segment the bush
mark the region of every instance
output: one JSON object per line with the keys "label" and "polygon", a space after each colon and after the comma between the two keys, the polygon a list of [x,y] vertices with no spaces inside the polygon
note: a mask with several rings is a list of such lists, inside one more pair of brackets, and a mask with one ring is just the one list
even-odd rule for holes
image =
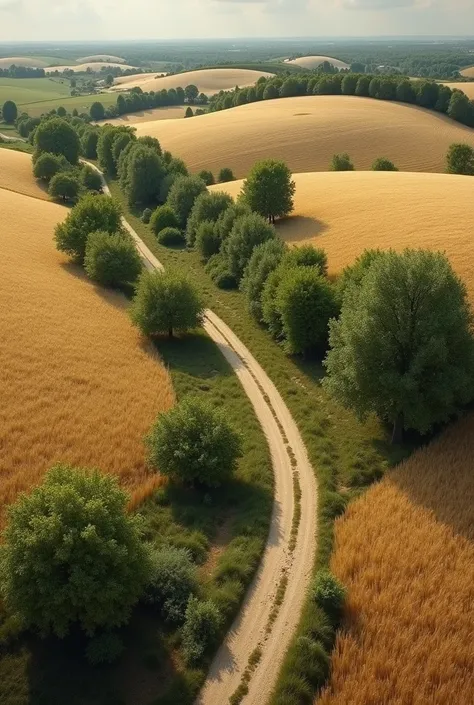
{"label": "bush", "polygon": [[[155,209],[150,220],[150,226],[155,235],[157,235],[166,228],[172,228],[174,229],[179,228],[179,222],[175,212],[169,205],[162,205]],[[185,240],[183,236],[181,240]]]}
{"label": "bush", "polygon": [[84,260],[87,238],[91,232],[104,231],[111,234],[119,231],[121,226],[121,213],[119,204],[108,196],[86,194],[70,212],[65,221],[57,226],[54,235],[57,249],[66,253],[82,264]]}
{"label": "bush", "polygon": [[216,222],[219,218],[227,209],[233,205],[233,199],[227,194],[220,192],[216,192],[210,193],[206,191],[200,194],[196,199],[188,219],[186,234],[187,243],[189,247],[193,247],[195,243],[197,231],[200,225],[204,222]]}
{"label": "bush", "polygon": [[240,437],[228,423],[223,413],[212,407],[209,403],[189,397],[173,408],[159,416],[146,439],[149,463],[162,474],[175,480],[193,484],[197,483],[210,487],[217,487],[230,478],[236,469],[238,459],[242,454]]}
{"label": "bush", "polygon": [[152,272],[143,272],[138,285],[136,294],[131,306],[130,312],[133,323],[146,335],[154,335],[166,333],[171,337],[176,332],[184,332],[196,327],[201,323],[203,314],[203,306],[195,289],[186,277],[154,271]]}
{"label": "bush", "polygon": [[220,613],[215,604],[210,600],[205,602],[201,601],[194,597],[191,597],[186,610],[186,619],[182,631],[182,641],[185,660],[190,665],[198,664],[210,647],[214,645],[219,635],[219,631],[222,620]]}
{"label": "bush", "polygon": [[449,149],[447,156],[447,172],[452,174],[467,175],[471,176],[474,175],[474,150],[470,145],[464,144],[452,144]]}
{"label": "bush", "polygon": [[234,175],[231,169],[229,168],[224,168],[220,170],[218,177],[218,182],[221,183],[225,183],[229,182],[234,181],[236,180]]}
{"label": "bush", "polygon": [[341,154],[337,154],[333,156],[331,164],[331,171],[354,171],[354,166],[350,159],[349,155],[346,153]]}
{"label": "bush", "polygon": [[145,601],[158,607],[161,611],[166,621],[179,624],[184,622],[186,609],[190,597],[197,592],[198,585],[196,568],[191,559],[190,553],[185,549],[167,546],[154,550],[151,557],[152,565],[151,579],[145,594]]}
{"label": "bush", "polygon": [[215,184],[215,180],[213,175],[211,171],[207,170],[202,170],[198,175],[206,185],[206,186],[210,186]]}
{"label": "bush", "polygon": [[99,133],[97,129],[88,128],[83,134],[81,140],[81,151],[84,156],[88,159],[97,159],[97,146],[99,138]]}
{"label": "bush", "polygon": [[208,261],[210,257],[218,253],[220,249],[221,242],[216,229],[215,223],[208,221],[204,221],[198,226],[195,245],[203,260]]}
{"label": "bush", "polygon": [[253,213],[249,215],[243,216],[235,221],[231,234],[224,242],[222,249],[223,256],[228,265],[228,269],[239,283],[256,246],[272,239],[276,239],[276,232],[274,227],[267,223],[265,219],[256,213]]}
{"label": "bush", "polygon": [[323,569],[318,572],[315,578],[312,589],[313,598],[315,602],[329,617],[333,625],[337,627],[340,622],[346,597],[346,592],[344,588],[334,576],[327,570]]}
{"label": "bush", "polygon": [[268,277],[280,264],[285,253],[286,248],[282,241],[278,239],[272,239],[254,248],[253,252],[240,283],[240,288],[244,293],[246,297],[248,307],[253,316],[259,321],[262,319],[262,309],[261,300],[264,287]]}
{"label": "bush", "polygon": [[[33,171],[35,178],[44,180],[48,182],[58,173],[65,168],[65,160],[59,155],[47,153],[46,152],[39,155],[35,161]],[[70,165],[66,162],[68,166]]]}
{"label": "bush", "polygon": [[185,237],[181,230],[177,228],[173,227],[167,227],[158,232],[157,239],[159,243],[165,246],[171,247],[184,245],[185,241]]}
{"label": "bush", "polygon": [[244,203],[240,202],[238,203],[234,203],[221,213],[216,222],[216,229],[222,244],[226,238],[227,239],[230,234],[237,219],[245,215],[250,215],[252,212],[248,206]]}
{"label": "bush", "polygon": [[145,208],[143,212],[141,217],[141,221],[145,224],[149,224],[152,216],[153,211],[149,208]]}
{"label": "bush", "polygon": [[92,167],[87,165],[81,170],[80,181],[83,187],[87,190],[97,192],[103,191],[102,190],[103,185],[101,175]]}
{"label": "bush", "polygon": [[224,290],[229,290],[237,288],[238,283],[235,277],[230,271],[226,260],[219,254],[211,257],[206,267],[207,272],[216,286]]}
{"label": "bush", "polygon": [[90,640],[86,648],[86,659],[90,664],[95,666],[106,663],[110,664],[114,662],[120,657],[124,650],[124,645],[122,639],[116,634],[112,632],[105,632],[94,637]]}
{"label": "bush", "polygon": [[73,165],[77,164],[80,152],[80,143],[79,138],[76,132],[66,120],[57,117],[53,117],[45,120],[38,125],[34,134],[34,138],[35,150],[38,155],[45,152],[64,156]]}
{"label": "bush", "polygon": [[343,514],[345,511],[347,504],[346,498],[342,495],[336,492],[328,491],[325,495],[324,499],[323,512],[324,516],[330,519],[334,519]]}
{"label": "bush", "polygon": [[20,615],[27,627],[35,627],[43,634],[53,633],[63,638],[76,623],[90,636],[99,628],[115,627],[128,622],[131,609],[141,596],[150,576],[149,554],[141,539],[141,519],[126,513],[127,497],[112,476],[59,465],[48,472],[41,484],[29,494],[23,494],[9,510],[9,519],[2,548],[3,586],[5,601],[10,610]]}
{"label": "bush", "polygon": [[90,110],[90,116],[92,120],[97,121],[103,120],[105,117],[105,108],[101,102],[96,101],[91,105]]}
{"label": "bush", "polygon": [[84,264],[87,275],[93,280],[105,286],[115,287],[135,283],[142,269],[141,259],[131,238],[128,234],[121,233],[111,234],[104,232],[90,233],[87,240]]}
{"label": "bush", "polygon": [[294,247],[290,250],[286,252],[283,262],[285,267],[316,267],[321,275],[327,276],[328,266],[327,254],[324,250],[315,248],[311,245],[306,245],[299,247]]}
{"label": "bush", "polygon": [[80,189],[80,184],[78,178],[75,176],[66,172],[59,172],[50,181],[48,192],[51,197],[57,200],[61,200],[64,202],[74,200],[78,197]]}
{"label": "bush", "polygon": [[386,171],[397,172],[398,168],[389,160],[385,158],[379,158],[375,160],[372,166],[372,171]]}

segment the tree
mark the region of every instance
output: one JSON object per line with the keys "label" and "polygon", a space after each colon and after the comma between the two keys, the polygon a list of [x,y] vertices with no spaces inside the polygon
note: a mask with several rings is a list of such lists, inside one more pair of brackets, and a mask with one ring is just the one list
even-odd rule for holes
{"label": "tree", "polygon": [[396,97],[398,101],[412,104],[416,102],[416,94],[415,90],[411,81],[407,80],[404,80],[398,83],[396,91]]}
{"label": "tree", "polygon": [[99,134],[98,130],[93,128],[88,128],[84,133],[81,139],[81,150],[83,155],[88,159],[97,159],[97,147],[99,138]]}
{"label": "tree", "polygon": [[474,176],[474,150],[470,145],[464,144],[452,144],[449,149],[447,156],[447,172],[452,174],[467,175]]}
{"label": "tree", "polygon": [[77,624],[90,636],[99,628],[120,626],[128,621],[131,609],[142,595],[150,574],[149,553],[143,542],[140,517],[126,512],[127,497],[113,477],[62,465],[58,465],[49,471],[42,483],[28,495],[23,494],[11,508],[2,551],[4,597],[9,608],[20,615],[27,626],[36,628],[43,634],[53,633],[63,638],[73,625]]}
{"label": "tree", "polygon": [[112,155],[115,165],[115,170],[118,171],[118,167],[120,156],[125,149],[131,142],[135,142],[136,140],[135,136],[130,132],[120,132],[115,135],[112,141]]}
{"label": "tree", "polygon": [[169,546],[164,546],[153,551],[151,555],[151,562],[152,568],[150,581],[145,594],[145,601],[159,608],[166,621],[179,624],[184,622],[187,605],[190,597],[197,593],[198,587],[197,573],[196,568],[191,559],[190,553],[186,549]]}
{"label": "tree", "polygon": [[183,649],[186,662],[191,665],[199,664],[206,652],[216,641],[218,637],[222,618],[216,605],[212,600],[204,601],[200,601],[194,597],[190,598],[186,611],[186,617],[182,632]]}
{"label": "tree", "polygon": [[224,212],[234,204],[232,197],[225,193],[221,192],[214,192],[210,193],[206,191],[197,196],[187,222],[186,239],[189,247],[193,247],[195,243],[197,231],[200,225],[204,222],[208,222],[215,223]]}
{"label": "tree", "polygon": [[369,97],[370,93],[369,94],[371,80],[369,76],[361,76],[358,81],[356,88],[355,95],[361,97]]}
{"label": "tree", "polygon": [[218,178],[218,182],[220,183],[224,183],[228,182],[235,181],[235,177],[231,169],[229,168],[222,168],[219,173]]}
{"label": "tree", "polygon": [[383,420],[393,424],[393,442],[400,442],[403,429],[413,428],[422,433],[429,431],[434,424],[446,421],[462,406],[473,399],[474,345],[472,331],[472,317],[464,284],[453,271],[444,254],[419,250],[406,250],[402,255],[392,251],[376,256],[360,284],[349,285],[345,291],[340,319],[330,323],[330,349],[325,362],[328,374],[324,384],[335,397],[363,418],[373,411]]}
{"label": "tree", "polygon": [[40,123],[37,127],[34,138],[34,142],[37,155],[45,152],[64,156],[71,164],[77,164],[80,152],[80,141],[77,133],[66,120],[58,117],[52,117]]}
{"label": "tree", "polygon": [[290,170],[284,162],[273,160],[265,160],[255,164],[244,183],[242,191],[242,197],[251,209],[267,219],[270,223],[274,223],[275,219],[289,215],[294,207],[293,198],[295,191],[295,184],[292,180],[292,175]]}
{"label": "tree", "polygon": [[117,287],[134,283],[138,278],[142,269],[141,259],[131,237],[127,234],[123,233],[112,234],[98,231],[100,232],[90,233],[87,240],[84,264],[86,274],[93,280],[104,286]]}
{"label": "tree", "polygon": [[198,227],[196,232],[195,243],[196,248],[204,261],[208,261],[211,257],[220,251],[221,243],[216,227],[216,223],[209,221],[202,221]]}
{"label": "tree", "polygon": [[116,137],[120,132],[131,132],[127,127],[115,127],[111,125],[106,125],[100,129],[97,147],[97,155],[101,169],[113,176],[116,172],[115,162],[113,156],[113,144]]}
{"label": "tree", "polygon": [[276,85],[272,83],[268,83],[265,88],[263,94],[263,99],[265,100],[269,100],[274,99],[279,97],[279,89]]}
{"label": "tree", "polygon": [[193,117],[194,115],[192,108],[188,106],[185,111],[185,113],[184,117],[187,118]]}
{"label": "tree", "polygon": [[276,239],[276,233],[274,227],[266,222],[264,218],[255,213],[243,216],[235,221],[232,231],[222,246],[222,253],[228,265],[229,270],[239,283],[246,267],[251,257],[255,247],[271,239]]}
{"label": "tree", "polygon": [[50,196],[55,199],[61,199],[65,202],[70,200],[74,200],[78,197],[80,189],[80,184],[78,178],[72,174],[65,172],[59,172],[51,179],[48,191]]}
{"label": "tree", "polygon": [[48,182],[59,172],[64,169],[64,161],[59,155],[47,153],[42,153],[35,161],[33,171],[35,178],[44,180]]}
{"label": "tree", "polygon": [[85,254],[87,238],[91,232],[104,231],[111,234],[119,231],[121,224],[121,213],[119,204],[108,196],[86,194],[69,213],[65,221],[57,226],[55,232],[56,248],[68,254],[79,263],[83,263]]}
{"label": "tree", "polygon": [[417,104],[428,109],[434,109],[439,97],[439,89],[437,83],[430,81],[419,81],[415,83],[416,89],[416,94]]}
{"label": "tree", "polygon": [[262,312],[261,299],[264,287],[268,277],[280,264],[285,253],[286,248],[283,242],[278,239],[272,239],[254,248],[253,252],[240,283],[240,288],[244,293],[246,297],[248,307],[253,316],[260,322],[262,318]]}
{"label": "tree", "polygon": [[92,120],[97,121],[103,120],[105,117],[105,108],[101,102],[96,101],[91,105],[90,110],[90,116]]}
{"label": "tree", "polygon": [[327,253],[321,249],[315,248],[311,245],[298,246],[286,251],[283,262],[285,268],[290,267],[305,267],[316,268],[320,274],[327,277],[328,267]]}
{"label": "tree", "polygon": [[120,115],[127,113],[127,106],[126,101],[123,95],[119,94],[117,98],[117,101],[116,105],[119,116]]}
{"label": "tree", "polygon": [[354,165],[351,160],[347,152],[342,154],[337,154],[333,156],[331,164],[331,171],[354,171]]}
{"label": "tree", "polygon": [[166,333],[171,337],[177,332],[185,332],[201,324],[203,313],[203,306],[195,289],[188,279],[181,276],[156,271],[152,272],[144,272],[140,278],[135,296],[132,303],[130,311],[133,323],[140,329],[143,334],[151,336]]}
{"label": "tree", "polygon": [[379,158],[375,160],[372,166],[372,171],[390,171],[395,172],[399,169],[389,160],[385,158]]}
{"label": "tree", "polygon": [[223,412],[213,407],[209,402],[194,398],[186,398],[168,411],[160,414],[146,439],[149,463],[162,474],[176,481],[192,484],[199,484],[209,487],[218,487],[232,476],[237,467],[237,460],[242,454],[240,437],[229,424]]}
{"label": "tree", "polygon": [[10,124],[14,123],[18,116],[18,111],[16,103],[8,99],[3,105],[2,112],[2,116],[5,123]]}
{"label": "tree", "polygon": [[176,213],[180,227],[184,229],[197,197],[202,193],[206,191],[206,186],[201,178],[194,176],[179,176],[174,182],[169,192],[167,203]]}
{"label": "tree", "polygon": [[65,117],[67,116],[67,112],[65,108],[63,106],[59,106],[57,110],[57,115],[61,117]]}
{"label": "tree", "polygon": [[81,172],[80,178],[80,182],[85,189],[89,191],[100,192],[103,186],[101,176],[96,169],[90,166],[85,165]]}
{"label": "tree", "polygon": [[359,79],[359,76],[350,73],[344,76],[341,86],[343,96],[344,95],[355,95]]}
{"label": "tree", "polygon": [[105,81],[105,85],[109,87],[111,87],[114,83],[114,77],[112,74],[108,74],[106,77]]}
{"label": "tree", "polygon": [[221,243],[223,243],[229,236],[237,219],[241,218],[242,216],[251,214],[252,212],[248,206],[248,205],[242,202],[234,203],[221,213],[216,222],[216,232],[219,236]]}
{"label": "tree", "polygon": [[190,104],[194,104],[195,100],[198,98],[199,92],[198,88],[195,85],[191,84],[184,89],[185,98],[187,99]]}
{"label": "tree", "polygon": [[462,91],[454,90],[452,94],[448,110],[448,115],[454,120],[471,127],[474,127],[474,104]]}
{"label": "tree", "polygon": [[175,227],[164,227],[157,235],[157,241],[162,245],[171,247],[185,245],[185,237],[182,231]]}
{"label": "tree", "polygon": [[303,354],[315,350],[321,351],[326,348],[328,339],[328,328],[329,320],[338,313],[334,290],[327,278],[321,275],[315,268],[307,267],[288,267],[285,272],[278,287],[276,298],[276,308],[281,319],[286,351],[291,354]]}
{"label": "tree", "polygon": [[155,235],[157,235],[166,228],[178,228],[179,224],[178,219],[173,209],[166,204],[158,207],[153,213],[150,220],[150,226]]}
{"label": "tree", "polygon": [[130,151],[127,173],[127,185],[126,190],[128,198],[129,204],[132,205],[139,203],[145,205],[150,204],[157,201],[161,183],[166,173],[164,166],[160,157],[157,152],[150,148],[138,144]]}
{"label": "tree", "polygon": [[215,184],[215,180],[213,175],[211,171],[209,170],[203,170],[197,175],[205,182],[206,186],[210,186]]}

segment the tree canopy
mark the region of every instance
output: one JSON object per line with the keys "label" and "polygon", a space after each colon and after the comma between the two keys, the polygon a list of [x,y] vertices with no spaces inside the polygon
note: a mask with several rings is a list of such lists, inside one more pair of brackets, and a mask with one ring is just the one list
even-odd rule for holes
{"label": "tree canopy", "polygon": [[447,156],[447,172],[452,174],[467,175],[471,176],[474,175],[474,150],[469,144],[452,144],[449,149]]}
{"label": "tree canopy", "polygon": [[275,228],[271,225],[262,217],[254,212],[250,214],[242,216],[235,221],[231,233],[224,242],[221,252],[228,265],[229,270],[234,277],[239,282],[256,246],[261,244],[269,240],[276,238]]}
{"label": "tree canopy", "polygon": [[8,99],[3,105],[2,110],[2,116],[5,123],[10,124],[14,123],[18,116],[18,111],[16,103]]}
{"label": "tree canopy", "polygon": [[38,155],[45,152],[63,156],[72,164],[77,164],[80,152],[80,143],[79,136],[70,124],[64,119],[57,117],[52,117],[40,123],[36,129],[34,139],[36,154]]}
{"label": "tree canopy", "polygon": [[171,187],[167,200],[167,204],[173,209],[177,216],[180,227],[184,229],[186,228],[187,221],[196,200],[199,195],[206,191],[206,185],[199,177],[193,176],[178,176]]}
{"label": "tree canopy", "polygon": [[251,209],[267,219],[270,223],[274,223],[276,218],[280,218],[289,215],[294,207],[293,198],[295,191],[295,184],[292,180],[292,174],[285,162],[273,160],[265,160],[254,165],[244,183],[242,191],[242,197]]}
{"label": "tree canopy", "polygon": [[105,286],[116,287],[133,283],[137,280],[142,268],[141,260],[133,241],[128,233],[118,233],[112,234],[105,232],[95,232],[88,235],[86,247],[84,265],[87,275],[92,279]]}

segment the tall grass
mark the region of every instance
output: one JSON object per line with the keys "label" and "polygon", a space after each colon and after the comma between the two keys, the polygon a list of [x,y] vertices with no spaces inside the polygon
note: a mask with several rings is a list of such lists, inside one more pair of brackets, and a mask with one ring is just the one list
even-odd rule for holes
{"label": "tall grass", "polygon": [[415,705],[471,705],[474,700],[474,643],[473,639],[474,597],[474,476],[472,462],[474,451],[474,418],[472,414],[450,428],[437,440],[417,453],[349,507],[347,514],[337,521],[335,551],[332,561],[332,569],[348,588],[349,599],[345,616],[345,628],[338,638],[333,658],[331,680],[317,705],[368,705],[372,703],[411,703]]}

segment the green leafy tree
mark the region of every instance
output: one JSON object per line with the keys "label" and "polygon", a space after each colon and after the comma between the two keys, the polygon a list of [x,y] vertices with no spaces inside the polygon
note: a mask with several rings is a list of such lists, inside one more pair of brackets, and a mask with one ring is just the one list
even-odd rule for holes
{"label": "green leafy tree", "polygon": [[447,156],[447,172],[452,174],[467,175],[471,176],[474,175],[474,150],[470,145],[464,144],[452,144],[449,149]]}
{"label": "green leafy tree", "polygon": [[3,594],[9,609],[20,615],[26,625],[39,630],[41,634],[53,633],[63,638],[76,623],[90,636],[98,629],[120,626],[128,621],[131,609],[142,595],[150,574],[150,558],[141,537],[141,520],[137,517],[126,513],[127,497],[112,476],[59,465],[49,471],[42,483],[28,495],[23,494],[10,509],[2,547]]}
{"label": "green leafy tree", "polygon": [[91,232],[102,231],[112,234],[120,230],[121,224],[121,212],[119,204],[108,196],[86,194],[69,213],[65,221],[57,226],[55,232],[55,239],[57,249],[66,253],[81,264],[84,260],[87,238]]}
{"label": "green leafy tree", "polygon": [[78,197],[80,190],[80,184],[77,176],[67,172],[59,172],[50,181],[48,192],[51,197],[57,200],[61,200],[64,202],[74,200]]}
{"label": "green leafy tree", "polygon": [[247,204],[241,202],[233,204],[221,213],[216,222],[216,230],[222,243],[230,234],[237,219],[238,219],[245,215],[250,215],[251,211]]}
{"label": "green leafy tree", "polygon": [[141,260],[133,241],[129,235],[124,233],[111,234],[106,232],[96,232],[88,235],[84,263],[85,270],[89,278],[105,286],[114,287],[119,287],[126,284],[132,284],[137,280],[142,270]]}
{"label": "green leafy tree", "polygon": [[221,243],[217,230],[216,224],[210,221],[203,221],[198,227],[196,234],[195,243],[196,248],[204,261],[208,261],[211,257],[220,251]]}
{"label": "green leafy tree", "polygon": [[117,135],[122,132],[130,132],[129,128],[125,127],[117,127],[110,125],[105,125],[104,127],[100,128],[97,149],[97,159],[98,157],[100,167],[110,175],[114,176],[116,172],[116,167],[113,152],[113,147],[114,141]]}
{"label": "green leafy tree", "polygon": [[57,115],[61,117],[65,117],[67,116],[67,112],[65,108],[63,106],[59,106],[57,110]]}
{"label": "green leafy tree", "polygon": [[212,600],[206,601],[199,601],[196,597],[191,597],[187,606],[185,623],[182,629],[182,635],[183,649],[186,662],[190,665],[197,665],[203,658],[206,653],[216,642],[218,638],[222,619],[221,615],[216,605]]}
{"label": "green leafy tree", "polygon": [[403,429],[412,428],[422,433],[429,431],[435,423],[443,422],[473,398],[474,347],[472,331],[472,318],[465,286],[453,271],[445,255],[421,250],[407,250],[402,254],[388,252],[375,258],[359,285],[348,286],[345,291],[340,319],[330,324],[330,349],[325,362],[328,374],[324,383],[338,400],[355,411],[362,418],[372,412],[394,425],[393,442],[400,441]]}
{"label": "green leafy tree", "polygon": [[185,111],[185,113],[184,117],[186,118],[190,118],[194,116],[194,114],[192,108],[189,106],[188,106]]}
{"label": "green leafy tree", "polygon": [[16,103],[8,99],[3,105],[2,110],[2,116],[5,123],[10,124],[14,123],[18,116],[18,111]]}
{"label": "green leafy tree", "polygon": [[213,175],[211,171],[207,170],[203,170],[197,175],[205,182],[206,186],[210,186],[215,184],[215,180]]}
{"label": "green leafy tree", "polygon": [[261,299],[264,288],[269,275],[280,265],[286,250],[284,243],[278,239],[271,239],[254,248],[253,252],[240,283],[240,288],[245,294],[249,310],[258,321],[262,321],[262,304]]}
{"label": "green leafy tree", "polygon": [[85,165],[81,171],[80,180],[81,185],[88,191],[99,192],[101,191],[103,187],[101,175],[98,172],[98,171],[91,166]]}
{"label": "green leafy tree", "polygon": [[150,135],[146,135],[138,138],[137,143],[141,145],[149,148],[154,150],[160,156],[162,156],[162,150],[161,145],[158,139],[154,137],[148,136]]}
{"label": "green leafy tree", "polygon": [[432,81],[418,81],[415,83],[416,91],[417,104],[428,109],[434,109],[437,103],[439,96],[439,91],[438,84]]}
{"label": "green leafy tree", "polygon": [[80,152],[80,145],[79,136],[67,121],[58,117],[52,117],[40,123],[36,129],[34,136],[34,143],[37,156],[38,155],[45,152],[63,156],[72,164],[77,164]]}
{"label": "green leafy tree", "polygon": [[265,100],[269,100],[274,99],[279,97],[279,87],[272,83],[268,83],[265,87],[263,94],[263,99]]}
{"label": "green leafy tree", "polygon": [[184,89],[185,98],[189,101],[189,103],[193,104],[198,97],[199,95],[199,91],[198,89],[195,85],[191,84]]}
{"label": "green leafy tree", "polygon": [[328,328],[329,320],[337,314],[337,307],[335,293],[328,279],[321,275],[316,268],[306,267],[289,267],[285,272],[278,287],[276,297],[276,308],[281,319],[286,351],[292,354],[304,354],[311,351],[320,351],[326,349],[328,338]]}
{"label": "green leafy tree", "polygon": [[340,301],[342,301],[345,292],[348,287],[354,285],[359,286],[370,268],[374,260],[379,256],[383,256],[384,252],[379,249],[370,249],[364,251],[355,261],[352,265],[346,267],[343,271],[337,282],[337,287],[339,294]]}
{"label": "green leafy tree", "polygon": [[114,83],[114,77],[112,74],[108,74],[106,77],[105,82],[106,86],[111,87]]}
{"label": "green leafy tree", "polygon": [[129,144],[136,141],[135,136],[130,132],[118,132],[115,136],[112,142],[112,155],[115,165],[115,170],[118,171],[119,160],[122,153]]}
{"label": "green leafy tree", "polygon": [[328,267],[327,253],[321,249],[315,248],[311,245],[298,246],[286,251],[283,262],[285,268],[292,267],[305,267],[316,268],[320,274],[327,277]]}
{"label": "green leafy tree", "polygon": [[206,191],[206,186],[201,178],[194,176],[178,176],[171,187],[168,197],[167,204],[173,209],[177,216],[180,227],[184,229],[186,228],[188,218],[193,208],[195,202],[199,195]]}
{"label": "green leafy tree", "polygon": [[140,278],[135,297],[130,310],[132,321],[145,335],[151,336],[166,333],[171,337],[177,332],[185,332],[201,324],[203,313],[203,307],[200,299],[195,289],[186,277],[154,271],[155,272],[144,272]]}
{"label": "green leafy tree", "polygon": [[90,110],[90,116],[92,120],[97,121],[103,120],[105,117],[105,109],[102,103],[97,101],[91,105]]}
{"label": "green leafy tree", "polygon": [[197,570],[191,559],[190,553],[185,549],[169,546],[164,546],[153,551],[151,557],[152,570],[150,580],[145,595],[145,601],[159,608],[166,621],[178,624],[184,623],[187,604],[190,597],[198,592]]}
{"label": "green leafy tree", "polygon": [[333,156],[331,164],[331,171],[354,171],[355,167],[347,153],[343,153],[341,154],[337,154]]}
{"label": "green leafy tree", "polygon": [[372,171],[390,171],[395,172],[399,169],[394,165],[394,163],[389,160],[385,158],[379,158],[375,160],[372,166]]}
{"label": "green leafy tree", "polygon": [[474,127],[474,103],[462,92],[454,89],[450,102],[447,113],[454,120],[471,127]]}
{"label": "green leafy tree", "polygon": [[283,161],[265,160],[255,164],[244,183],[242,191],[242,197],[251,209],[267,219],[270,223],[274,223],[276,218],[280,218],[289,215],[294,207],[293,198],[295,191],[295,184],[292,180],[292,175],[290,170]]}
{"label": "green leafy tree", "polygon": [[224,183],[231,182],[236,180],[234,175],[231,169],[229,168],[222,168],[219,173],[218,178],[218,182],[220,183]]}
{"label": "green leafy tree", "polygon": [[369,94],[371,80],[369,76],[361,76],[358,81],[356,88],[355,95],[361,97],[369,97],[370,93]]}
{"label": "green leafy tree", "polygon": [[407,80],[403,80],[397,84],[396,93],[396,97],[398,101],[412,104],[416,103],[416,92],[411,81]]}
{"label": "green leafy tree", "polygon": [[153,149],[137,144],[130,153],[127,174],[127,185],[126,190],[130,206],[138,203],[146,205],[157,201],[162,180],[165,176],[166,172],[160,156]]}
{"label": "green leafy tree", "polygon": [[188,246],[193,247],[195,243],[197,231],[203,222],[216,222],[223,213],[234,204],[232,197],[225,193],[221,192],[214,192],[210,193],[205,191],[197,196],[187,222],[186,237]]}
{"label": "green leafy tree", "polygon": [[218,487],[232,476],[237,467],[237,462],[242,453],[240,437],[227,421],[222,411],[215,409],[209,402],[194,398],[186,398],[170,410],[159,415],[146,441],[149,463],[162,474],[175,480],[190,484],[199,484],[209,487]]}
{"label": "green leafy tree", "polygon": [[222,248],[222,253],[224,258],[228,265],[228,269],[239,283],[251,257],[255,247],[271,239],[276,239],[276,233],[274,227],[263,218],[254,212],[252,214],[243,216],[235,221],[232,231],[229,236],[224,242]]}
{"label": "green leafy tree", "polygon": [[183,233],[179,228],[173,227],[166,227],[161,229],[157,235],[157,239],[160,244],[164,246],[171,247],[176,247],[181,246],[185,244],[185,237]]}
{"label": "green leafy tree", "polygon": [[166,228],[179,228],[179,222],[175,212],[170,206],[165,204],[156,208],[151,217],[150,224],[152,230],[157,237],[159,233]]}
{"label": "green leafy tree", "polygon": [[65,166],[64,161],[59,155],[45,153],[41,153],[35,161],[33,171],[35,178],[49,182],[56,174],[63,170]]}
{"label": "green leafy tree", "polygon": [[88,159],[97,159],[97,147],[99,138],[99,134],[98,130],[93,128],[88,128],[83,134],[81,140],[81,151],[84,157]]}
{"label": "green leafy tree", "polygon": [[355,95],[359,79],[359,76],[354,74],[350,73],[344,77],[341,86],[343,96],[344,95]]}

